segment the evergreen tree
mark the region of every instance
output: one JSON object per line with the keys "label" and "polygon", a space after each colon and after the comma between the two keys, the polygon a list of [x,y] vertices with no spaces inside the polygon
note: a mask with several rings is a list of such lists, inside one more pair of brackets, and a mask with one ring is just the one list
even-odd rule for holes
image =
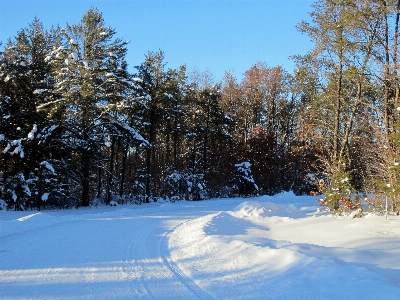
{"label": "evergreen tree", "polygon": [[[36,107],[44,104],[53,98],[54,82],[50,73],[51,67],[46,58],[57,37],[57,30],[45,31],[39,20],[35,18],[28,28],[22,29],[17,35],[14,42],[10,40],[4,52],[0,56],[2,72],[0,83],[0,95],[2,99],[0,109],[1,113],[0,128],[2,137],[1,142],[5,149],[1,153],[3,178],[6,186],[11,187],[18,183],[26,187],[26,180],[34,168],[38,167],[39,162],[44,159],[49,159],[50,149],[49,137],[52,130],[51,124],[44,113],[38,111]],[[5,194],[12,195],[13,191],[4,190]],[[8,179],[14,183],[8,184]],[[38,203],[31,203],[36,207]],[[26,190],[25,187],[19,190]]]}
{"label": "evergreen tree", "polygon": [[63,203],[66,196],[62,187],[58,185],[57,174],[55,170],[51,164],[46,161],[42,161],[36,169],[30,173],[29,177],[26,181],[31,192],[30,199],[32,206],[40,210],[41,206],[45,207],[47,203],[47,205],[54,207],[63,207]]}
{"label": "evergreen tree", "polygon": [[138,76],[141,80],[141,95],[144,102],[143,121],[145,125],[143,134],[152,146],[147,149],[146,158],[146,199],[150,202],[150,197],[155,195],[163,179],[163,172],[168,169],[176,167],[178,162],[178,146],[179,138],[184,129],[183,114],[183,106],[185,83],[185,67],[182,66],[178,69],[166,69],[166,65],[164,61],[164,53],[161,51],[157,53],[149,52],[144,62],[138,67]]}
{"label": "evergreen tree", "polygon": [[326,0],[316,2],[313,6],[314,10],[310,14],[313,21],[312,25],[304,21],[299,27],[300,31],[309,35],[315,44],[312,52],[298,60],[300,66],[295,76],[300,84],[305,83],[309,86],[302,86],[308,90],[301,100],[304,106],[301,112],[302,130],[307,129],[312,137],[313,143],[319,143],[320,152],[323,156],[319,158],[321,163],[328,173],[334,177],[337,176],[329,171],[336,171],[341,172],[337,165],[338,160],[347,163],[346,170],[354,169],[352,144],[356,142],[354,127],[362,105],[373,105],[371,94],[367,95],[367,76],[374,46],[377,40],[377,30],[379,23],[373,17],[370,3],[353,0]]}
{"label": "evergreen tree", "polygon": [[112,40],[116,31],[104,25],[104,20],[100,12],[91,8],[83,17],[78,25],[67,25],[66,29],[61,30],[61,38],[60,45],[51,54],[51,60],[55,69],[55,77],[57,81],[57,90],[60,100],[53,103],[52,109],[62,111],[63,115],[59,125],[63,128],[63,140],[72,155],[72,162],[76,164],[68,167],[76,172],[73,176],[78,179],[80,186],[80,204],[88,207],[91,194],[91,176],[96,166],[102,165],[102,145],[110,141],[110,133],[116,130],[124,132],[135,140],[145,141],[135,130],[120,121],[118,112],[125,107],[126,90],[135,87],[135,83],[127,72],[125,59],[127,42],[118,39]]}
{"label": "evergreen tree", "polygon": [[239,195],[240,196],[245,196],[256,195],[258,192],[258,187],[254,180],[254,179],[251,173],[251,168],[250,170],[251,164],[248,162],[241,162],[243,163],[235,164],[236,172],[235,171],[234,189]]}
{"label": "evergreen tree", "polygon": [[218,194],[221,189],[228,183],[230,177],[227,173],[230,168],[230,153],[223,153],[233,145],[232,133],[231,130],[233,121],[229,116],[222,111],[221,104],[222,93],[219,85],[205,86],[198,86],[195,82],[190,98],[190,109],[188,115],[191,116],[189,123],[189,131],[187,137],[189,149],[189,161],[188,167],[194,175],[204,177],[204,179],[214,195]]}

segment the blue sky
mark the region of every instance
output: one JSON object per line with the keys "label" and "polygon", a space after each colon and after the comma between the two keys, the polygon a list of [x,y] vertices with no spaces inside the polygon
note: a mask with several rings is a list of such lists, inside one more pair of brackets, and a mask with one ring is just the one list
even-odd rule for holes
{"label": "blue sky", "polygon": [[236,77],[240,80],[245,71],[258,61],[266,62],[269,67],[281,65],[291,73],[295,64],[287,58],[295,54],[305,54],[312,46],[308,37],[296,31],[295,26],[303,20],[309,20],[309,14],[313,0],[96,0],[0,0],[0,41],[4,43],[32,21],[35,16],[39,18],[46,29],[58,24],[62,27],[67,23],[77,25],[85,12],[92,7],[99,9],[105,20],[106,25],[115,29],[119,38],[130,40],[127,59],[131,71],[144,60],[144,55],[150,51],[164,50],[167,67],[175,68],[183,64],[190,70],[195,68],[201,71],[209,70],[216,80],[221,80],[226,70],[233,70]]}

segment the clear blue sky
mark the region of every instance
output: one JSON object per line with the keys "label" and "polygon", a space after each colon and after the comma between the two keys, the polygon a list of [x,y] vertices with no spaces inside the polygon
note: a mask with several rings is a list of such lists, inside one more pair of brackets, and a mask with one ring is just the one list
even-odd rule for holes
{"label": "clear blue sky", "polygon": [[233,70],[239,80],[249,67],[258,61],[266,62],[269,67],[281,65],[291,73],[295,64],[287,58],[295,54],[305,54],[312,46],[308,37],[296,31],[295,26],[303,20],[309,20],[309,14],[313,0],[96,0],[0,0],[0,40],[4,45],[8,38],[13,37],[22,28],[26,27],[37,16],[46,29],[58,24],[62,27],[67,23],[77,25],[85,12],[92,7],[99,9],[105,20],[106,25],[115,29],[119,38],[130,40],[127,59],[131,71],[144,60],[144,55],[149,51],[164,50],[167,66],[175,68],[185,63],[189,70],[195,68],[203,72],[208,68],[216,80],[220,80],[226,70]]}

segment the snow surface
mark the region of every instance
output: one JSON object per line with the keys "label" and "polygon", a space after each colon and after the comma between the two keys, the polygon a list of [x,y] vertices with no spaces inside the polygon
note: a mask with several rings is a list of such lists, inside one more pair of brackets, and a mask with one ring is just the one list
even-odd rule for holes
{"label": "snow surface", "polygon": [[28,212],[0,211],[0,299],[293,299],[398,299],[400,292],[400,217],[391,215],[387,221],[384,216],[369,215],[361,219],[334,217],[319,211],[315,197],[296,197],[291,193],[285,193],[272,197],[237,199],[217,199],[201,201],[180,201],[173,203],[153,203],[140,206],[132,205],[54,211]]}

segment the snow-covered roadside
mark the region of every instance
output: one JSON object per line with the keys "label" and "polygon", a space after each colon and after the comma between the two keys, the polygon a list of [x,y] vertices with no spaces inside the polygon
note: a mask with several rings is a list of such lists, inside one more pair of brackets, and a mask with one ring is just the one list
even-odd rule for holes
{"label": "snow-covered roadside", "polygon": [[170,239],[171,256],[177,265],[201,287],[218,299],[396,299],[400,293],[400,217],[391,216],[387,222],[382,216],[371,216],[361,219],[338,218],[323,214],[316,214],[315,197],[296,197],[289,192],[272,197],[263,197],[244,202],[231,211],[224,211],[199,218],[183,224],[172,233]]}

